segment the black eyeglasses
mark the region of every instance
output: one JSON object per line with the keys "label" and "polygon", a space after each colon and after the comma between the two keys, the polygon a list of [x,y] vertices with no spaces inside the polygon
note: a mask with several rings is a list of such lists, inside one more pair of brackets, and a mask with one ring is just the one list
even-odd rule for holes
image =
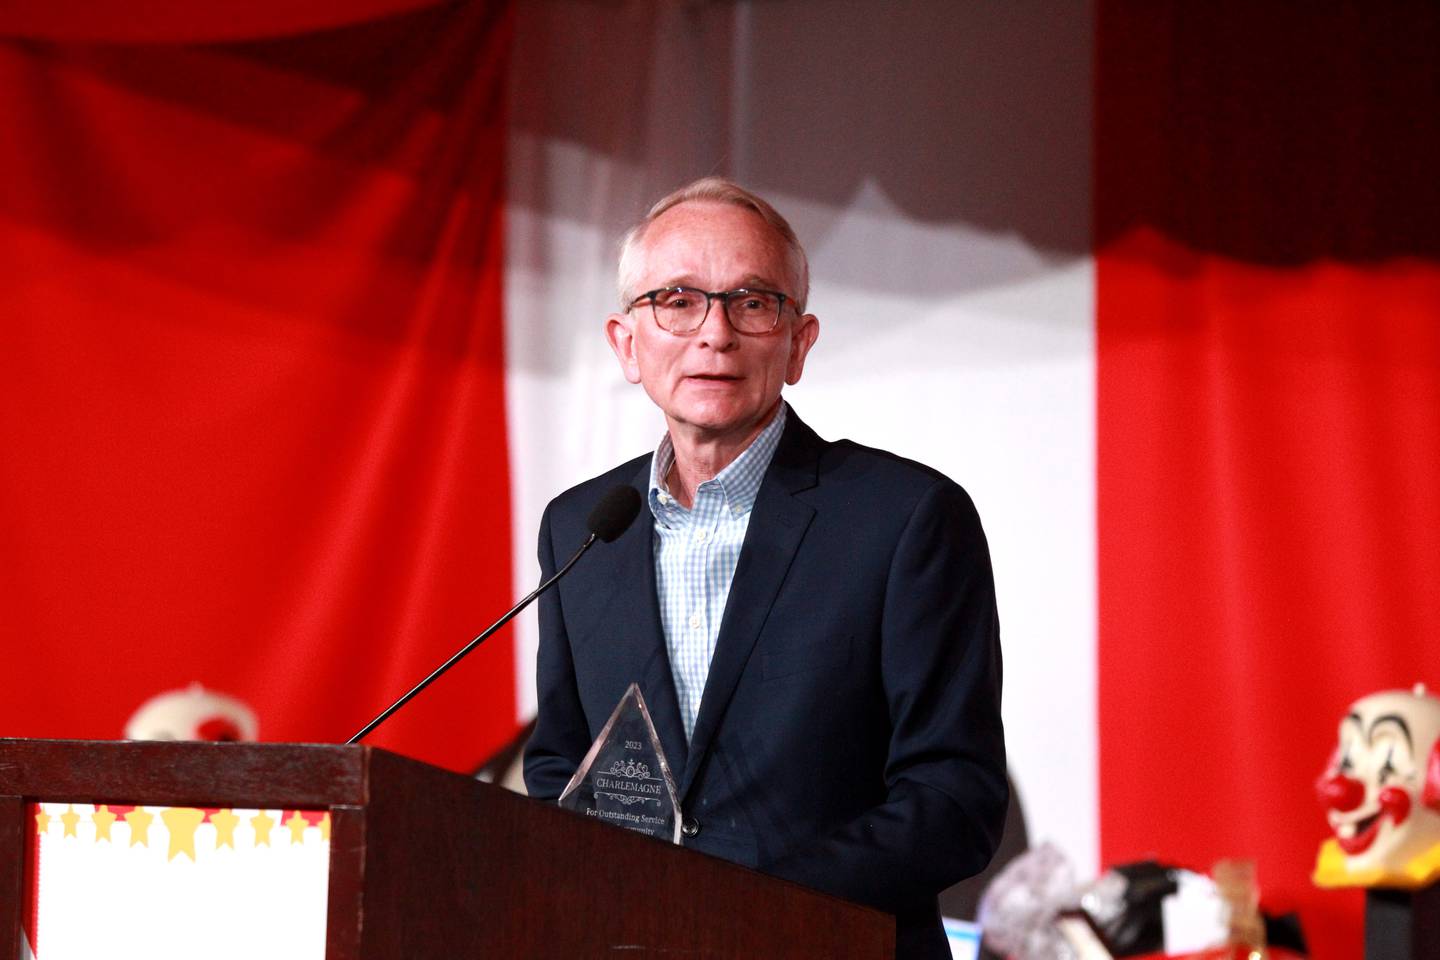
{"label": "black eyeglasses", "polygon": [[777,291],[740,288],[728,291],[709,292],[687,287],[667,287],[644,293],[631,302],[627,311],[648,300],[657,324],[666,331],[679,335],[694,333],[702,326],[708,314],[713,300],[721,301],[728,322],[738,333],[761,334],[775,330],[785,303],[792,298]]}

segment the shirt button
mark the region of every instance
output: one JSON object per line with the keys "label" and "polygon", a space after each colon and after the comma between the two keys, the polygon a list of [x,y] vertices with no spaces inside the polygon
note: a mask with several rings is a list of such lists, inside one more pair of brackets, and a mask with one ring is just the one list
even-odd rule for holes
{"label": "shirt button", "polygon": [[703,544],[707,542],[710,536],[707,531],[702,530],[697,532],[695,535],[696,542]]}
{"label": "shirt button", "polygon": [[690,838],[697,836],[700,831],[700,825],[697,820],[690,818],[685,818],[682,823],[681,831],[684,836]]}
{"label": "shirt button", "polygon": [[689,624],[691,628],[698,629],[702,623],[702,616],[698,613],[693,613],[689,619]]}

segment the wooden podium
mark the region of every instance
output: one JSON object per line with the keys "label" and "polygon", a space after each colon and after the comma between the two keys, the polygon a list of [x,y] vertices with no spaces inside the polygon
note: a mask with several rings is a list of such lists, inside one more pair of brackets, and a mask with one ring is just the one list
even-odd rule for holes
{"label": "wooden podium", "polygon": [[894,918],[693,851],[609,826],[459,775],[366,746],[0,740],[0,960],[19,956],[27,843],[37,842],[28,803],[117,804],[174,808],[269,808],[327,810],[330,843],[325,948],[326,960],[399,960],[403,958],[519,957],[673,956],[799,958],[892,958]]}

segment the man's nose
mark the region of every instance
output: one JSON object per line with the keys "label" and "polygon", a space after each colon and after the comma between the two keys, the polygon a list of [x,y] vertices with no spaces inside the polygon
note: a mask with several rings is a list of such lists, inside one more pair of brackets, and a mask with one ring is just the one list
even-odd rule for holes
{"label": "man's nose", "polygon": [[737,333],[729,320],[726,302],[722,298],[712,297],[707,301],[706,313],[697,332],[701,340],[715,348],[723,348],[738,342]]}

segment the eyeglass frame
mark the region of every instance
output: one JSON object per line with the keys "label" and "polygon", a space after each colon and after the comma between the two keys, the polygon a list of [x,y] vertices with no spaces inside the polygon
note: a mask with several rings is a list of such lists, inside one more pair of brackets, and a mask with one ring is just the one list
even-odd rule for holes
{"label": "eyeglass frame", "polygon": [[[797,303],[790,295],[775,290],[743,287],[725,291],[705,291],[698,288],[679,285],[671,285],[646,292],[633,299],[626,307],[626,312],[630,312],[644,301],[649,300],[654,320],[659,328],[675,336],[689,336],[695,334],[703,327],[715,299],[720,300],[726,321],[739,333],[760,336],[774,332],[778,328],[786,303]],[[661,322],[657,308],[656,296],[661,293],[683,291],[704,295],[706,299],[705,309],[699,324],[692,329],[682,332],[673,331]],[[743,331],[733,323],[728,312],[730,298],[746,294],[764,294],[776,297],[778,301],[775,316],[769,328],[763,331]]]}

